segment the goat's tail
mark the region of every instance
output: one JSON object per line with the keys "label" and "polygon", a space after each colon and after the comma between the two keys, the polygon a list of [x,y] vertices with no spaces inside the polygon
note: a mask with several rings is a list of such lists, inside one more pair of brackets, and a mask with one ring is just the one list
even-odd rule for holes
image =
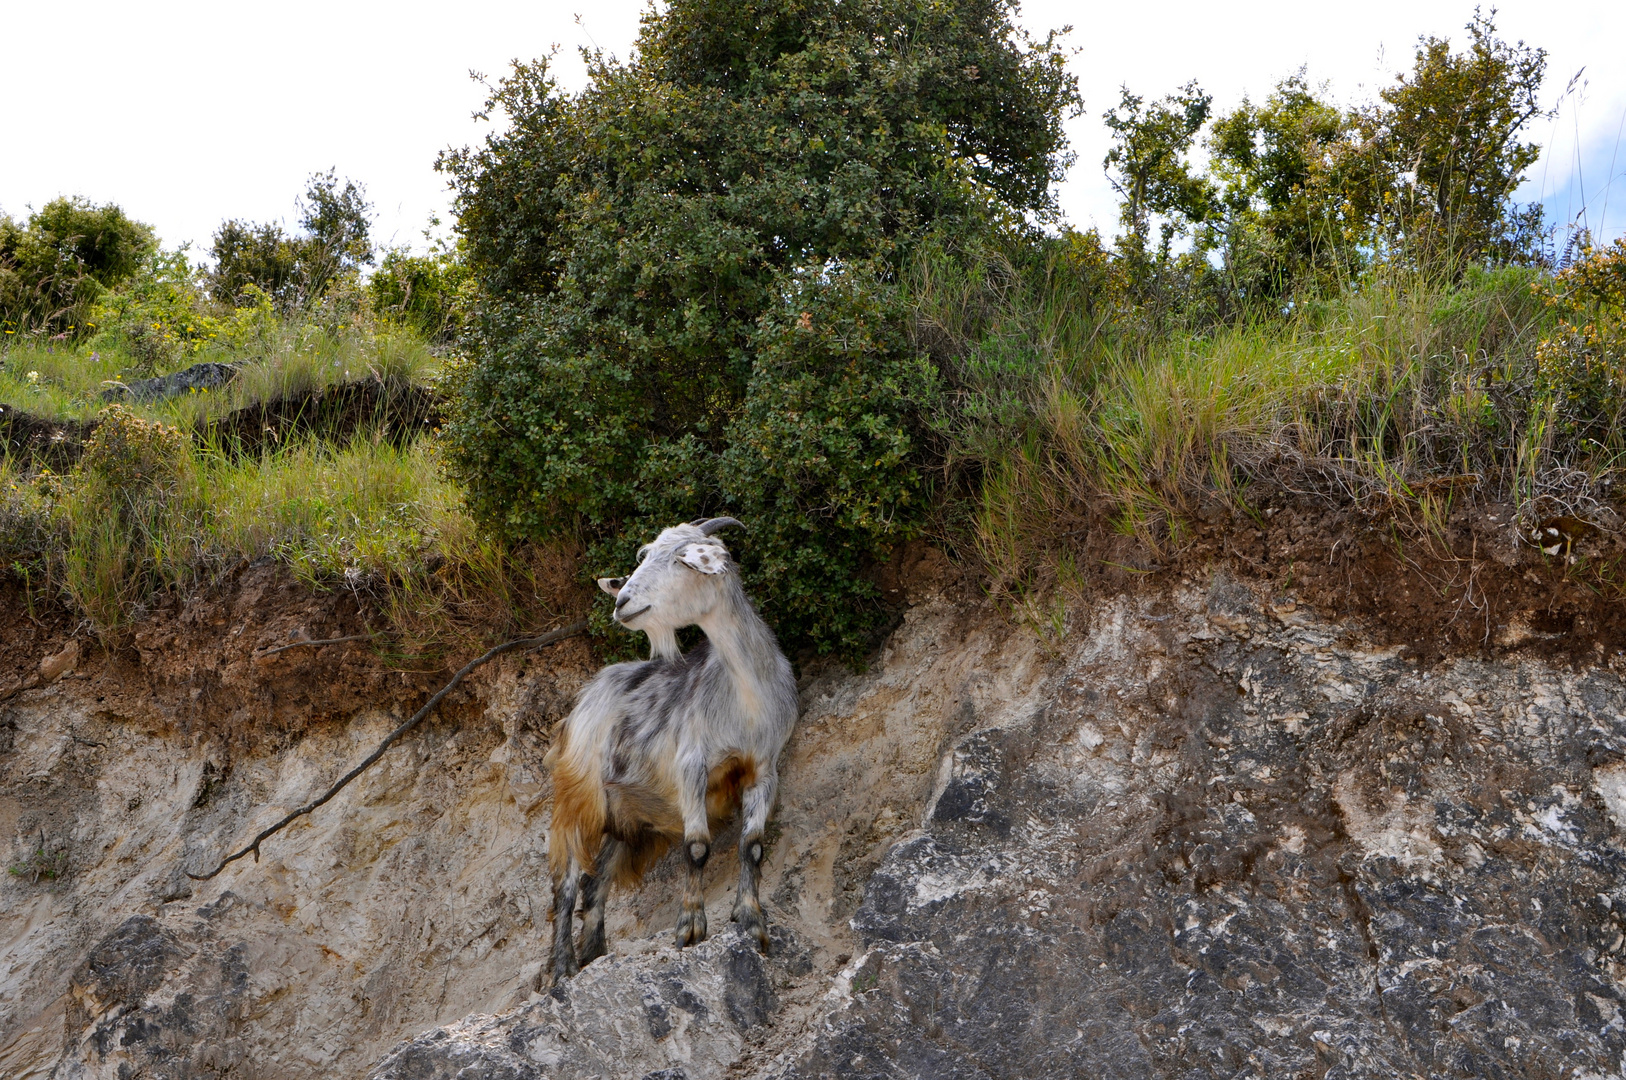
{"label": "goat's tail", "polygon": [[584,869],[593,867],[606,825],[606,798],[598,766],[591,756],[573,753],[568,743],[568,726],[549,752],[545,762],[551,773],[554,795],[554,805],[549,831],[549,856],[550,870],[555,881],[568,872],[572,862]]}

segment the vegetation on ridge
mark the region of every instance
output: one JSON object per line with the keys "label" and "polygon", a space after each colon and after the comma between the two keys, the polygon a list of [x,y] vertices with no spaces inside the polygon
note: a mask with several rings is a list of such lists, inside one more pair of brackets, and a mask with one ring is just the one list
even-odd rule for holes
{"label": "vegetation on ridge", "polygon": [[[421,254],[372,250],[364,190],[319,172],[301,204],[300,229],[224,222],[207,268],[162,250],[117,208],[62,201],[0,231],[0,408],[48,421],[101,422],[79,466],[59,476],[22,453],[0,466],[0,551],[33,602],[65,596],[103,628],[241,558],[279,558],[312,584],[367,592],[392,624],[427,640],[459,613],[527,625],[581,603],[585,578],[624,569],[650,531],[670,521],[726,512],[749,522],[736,546],[755,596],[790,648],[858,655],[887,614],[869,574],[901,540],[924,533],[982,561],[995,588],[1041,589],[1078,556],[1080,532],[1111,527],[1171,553],[1219,509],[1247,514],[1282,492],[1358,508],[1425,532],[1464,499],[1505,501],[1526,529],[1561,514],[1613,529],[1626,393],[1626,245],[1598,248],[1584,229],[1559,236],[1510,196],[1530,164],[1546,56],[1474,16],[1463,47],[1422,39],[1409,70],[1367,104],[1343,107],[1301,71],[1226,111],[1193,82],[1155,100],[1127,90],[1103,118],[1115,141],[1103,165],[1124,199],[1118,237],[1071,230],[1054,220],[1051,188],[1066,160],[1060,120],[1079,104],[1056,41],[1024,38],[1002,0],[946,8],[917,0],[739,5],[677,0],[647,20],[633,61],[590,57],[590,87],[563,95],[542,63],[521,64],[492,90],[488,114],[504,121],[484,143],[441,158],[457,190],[457,240]],[[377,425],[244,447],[221,437],[220,417],[362,379],[433,388],[450,418],[438,438],[406,443]],[[107,409],[106,388],[208,359],[238,366],[228,389]],[[155,448],[130,478],[111,446]]]}
{"label": "vegetation on ridge", "polygon": [[956,235],[1047,212],[1062,163],[1061,119],[1077,98],[1055,40],[1028,41],[1001,0],[944,5],[914,0],[776,0],[752,5],[691,0],[648,15],[631,62],[589,56],[590,85],[576,96],[559,92],[544,61],[520,65],[495,88],[486,110],[509,121],[482,144],[441,159],[457,190],[458,230],[482,299],[454,380],[446,459],[479,518],[511,538],[581,539],[603,572],[628,565],[643,538],[668,522],[725,512],[749,523],[739,548],[747,583],[788,641],[852,653],[885,615],[863,567],[917,530],[925,517],[923,418],[935,410],[937,379],[905,337],[899,272],[926,236]]}

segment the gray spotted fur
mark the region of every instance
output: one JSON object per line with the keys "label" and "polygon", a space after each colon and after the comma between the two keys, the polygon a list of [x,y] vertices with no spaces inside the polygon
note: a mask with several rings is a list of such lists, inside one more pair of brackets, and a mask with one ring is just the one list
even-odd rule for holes
{"label": "gray spotted fur", "polygon": [[[707,926],[699,879],[710,853],[711,835],[706,796],[709,776],[732,760],[751,763],[754,777],[741,791],[740,883],[733,916],[765,949],[768,936],[757,895],[764,829],[775,798],[779,756],[797,717],[797,701],[793,673],[774,636],[743,593],[736,564],[713,532],[738,522],[718,518],[670,527],[639,551],[639,566],[625,579],[600,579],[599,586],[616,598],[615,620],[649,637],[652,659],[608,666],[583,689],[556,745],[562,748],[554,768],[600,778],[605,810],[604,837],[583,837],[582,850],[598,849],[590,872],[575,855],[561,874],[555,863],[555,933],[551,975],[555,981],[604,952],[603,905],[610,878],[651,836],[681,841],[690,874],[676,936],[681,946],[704,940]],[[578,957],[571,941],[571,919],[579,888],[584,900],[582,947]],[[693,624],[707,636],[686,654],[679,652],[676,631]]]}

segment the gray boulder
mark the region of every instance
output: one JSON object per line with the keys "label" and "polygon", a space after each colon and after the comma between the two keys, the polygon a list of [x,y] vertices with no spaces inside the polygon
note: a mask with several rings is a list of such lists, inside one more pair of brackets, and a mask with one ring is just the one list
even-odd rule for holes
{"label": "gray boulder", "polygon": [[111,385],[101,393],[102,400],[112,402],[129,400],[140,401],[154,401],[186,393],[216,390],[229,384],[237,375],[239,365],[211,362],[196,364],[168,375]]}

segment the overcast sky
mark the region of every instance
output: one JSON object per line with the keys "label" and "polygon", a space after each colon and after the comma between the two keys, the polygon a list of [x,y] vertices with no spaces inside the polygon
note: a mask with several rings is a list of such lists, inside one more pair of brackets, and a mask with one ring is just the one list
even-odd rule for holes
{"label": "overcast sky", "polygon": [[[595,45],[625,58],[636,35],[643,0],[547,1],[487,0],[444,3],[290,0],[272,6],[194,2],[46,4],[33,0],[0,0],[0,23],[8,43],[0,70],[0,100],[7,103],[0,163],[0,210],[16,217],[63,193],[114,202],[155,227],[167,246],[189,241],[201,256],[221,219],[287,220],[310,172],[331,167],[366,184],[377,210],[377,239],[417,245],[432,213],[445,217],[449,199],[432,163],[439,149],[476,141],[485,129],[470,118],[484,98],[468,71],[498,75],[514,57],[532,58],[559,46],[558,69],[567,88],[585,81],[576,48]],[[1410,63],[1418,34],[1445,35],[1460,43],[1473,4],[1438,0],[1368,0],[1360,4],[1240,2],[1092,4],[1029,0],[1021,19],[1035,34],[1066,24],[1087,111],[1069,125],[1076,161],[1059,197],[1073,224],[1114,230],[1117,210],[1100,166],[1107,144],[1100,114],[1116,102],[1120,84],[1154,98],[1195,77],[1223,109],[1250,95],[1257,99],[1302,65],[1343,103],[1367,99]],[[1626,67],[1618,59],[1626,33],[1626,3],[1583,0],[1521,0],[1504,6],[1497,21],[1505,37],[1544,46],[1551,54],[1545,101],[1561,111],[1530,133],[1547,148],[1520,196],[1546,202],[1550,220],[1571,221],[1584,210],[1594,231],[1616,237],[1626,230],[1626,153],[1619,134],[1626,116]],[[1583,86],[1559,103],[1566,82],[1584,67]]]}

